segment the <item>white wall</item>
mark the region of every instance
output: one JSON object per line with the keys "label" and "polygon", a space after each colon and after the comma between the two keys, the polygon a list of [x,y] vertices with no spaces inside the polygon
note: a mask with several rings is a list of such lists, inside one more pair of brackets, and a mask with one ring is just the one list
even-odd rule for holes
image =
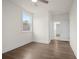
{"label": "white wall", "polygon": [[36,14],[35,12],[34,17],[33,21],[34,19],[33,24],[34,24],[33,26],[33,30],[34,32],[33,31],[34,35],[34,41],[42,43],[44,43],[48,44],[50,40],[49,39],[49,16],[48,18],[49,14],[48,16],[48,10],[47,6],[45,6],[41,5],[43,6],[38,6],[37,9]]}
{"label": "white wall", "polygon": [[70,12],[70,44],[73,50],[75,55],[77,56],[77,2],[78,1],[74,0],[74,2]]}
{"label": "white wall", "polygon": [[3,7],[2,5],[3,9],[2,13],[3,11],[2,17],[3,15],[2,19],[3,17],[2,22],[3,20],[2,24],[3,22],[2,26],[3,24],[2,28],[3,26],[2,30],[3,28],[3,34],[2,32],[3,38],[3,43],[2,41],[3,45],[3,52],[2,50],[3,53],[11,50],[23,45],[28,43],[32,41],[32,33],[30,32],[24,32],[26,33],[22,32],[21,31],[22,27],[21,16],[21,8],[20,7],[16,5],[12,2],[9,0],[3,0]]}
{"label": "white wall", "polygon": [[60,23],[60,28],[57,30],[61,30],[59,31],[60,35],[60,39],[56,39],[58,40],[67,41],[69,41],[69,15],[67,14],[61,14],[57,15],[52,15],[50,19],[50,39],[54,39],[54,23],[55,21],[59,21],[61,24]]}
{"label": "white wall", "polygon": [[49,19],[48,15],[49,17],[48,12],[48,4],[45,4],[38,1],[37,6],[30,0],[12,0],[12,1],[20,6],[21,6],[29,11],[33,13],[33,36],[34,40],[32,40],[37,42],[44,43],[49,43],[49,29],[48,31],[49,27],[48,29],[49,25],[48,27],[49,23]]}

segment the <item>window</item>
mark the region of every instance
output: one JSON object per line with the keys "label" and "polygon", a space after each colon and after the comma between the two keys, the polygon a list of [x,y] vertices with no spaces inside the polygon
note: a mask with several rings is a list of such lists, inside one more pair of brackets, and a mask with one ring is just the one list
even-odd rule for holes
{"label": "window", "polygon": [[29,32],[30,31],[31,33],[32,29],[32,14],[26,11],[22,11],[22,21],[23,27],[22,31],[25,32]]}

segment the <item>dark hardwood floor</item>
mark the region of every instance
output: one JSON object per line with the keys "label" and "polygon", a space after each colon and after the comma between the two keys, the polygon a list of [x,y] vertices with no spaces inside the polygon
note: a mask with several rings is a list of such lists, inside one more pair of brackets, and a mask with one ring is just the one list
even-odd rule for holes
{"label": "dark hardwood floor", "polygon": [[38,43],[33,42],[23,46],[16,49],[3,54],[2,56],[3,58],[1,59],[76,59],[76,58],[73,53],[72,49],[70,47],[69,42],[57,41],[51,41],[50,44],[46,44]]}

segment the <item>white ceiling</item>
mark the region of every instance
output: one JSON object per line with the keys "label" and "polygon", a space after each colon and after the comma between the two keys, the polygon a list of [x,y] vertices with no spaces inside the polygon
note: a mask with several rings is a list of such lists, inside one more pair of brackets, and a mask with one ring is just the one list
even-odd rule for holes
{"label": "white ceiling", "polygon": [[50,10],[53,14],[57,14],[68,13],[70,10],[72,3],[73,0],[48,0],[49,2],[49,4],[45,4],[40,2],[38,2],[38,6],[35,6],[31,0],[10,0],[22,7],[30,11],[34,12],[41,6],[43,6],[44,9],[44,7],[48,9],[49,9],[49,12]]}
{"label": "white ceiling", "polygon": [[73,0],[49,0],[49,4],[50,10],[53,12],[51,13],[59,14],[62,13],[60,14],[64,13],[68,13],[69,12],[72,5]]}

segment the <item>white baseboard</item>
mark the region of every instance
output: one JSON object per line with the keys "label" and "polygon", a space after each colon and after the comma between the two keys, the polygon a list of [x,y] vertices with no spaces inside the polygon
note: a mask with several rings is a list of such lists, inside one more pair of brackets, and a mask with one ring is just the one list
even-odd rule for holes
{"label": "white baseboard", "polygon": [[61,38],[57,39],[52,39],[50,40],[55,40],[66,41],[71,41],[68,39],[64,38]]}
{"label": "white baseboard", "polygon": [[10,51],[20,47],[22,46],[30,43],[34,41],[29,41],[29,42],[21,44],[21,45],[13,47],[14,48],[7,49],[2,51],[2,55],[3,54]]}
{"label": "white baseboard", "polygon": [[50,39],[49,41],[32,41],[35,42],[46,44],[49,44],[50,43]]}
{"label": "white baseboard", "polygon": [[70,46],[76,58],[77,58],[77,55],[73,47],[72,48],[72,44],[70,42]]}

